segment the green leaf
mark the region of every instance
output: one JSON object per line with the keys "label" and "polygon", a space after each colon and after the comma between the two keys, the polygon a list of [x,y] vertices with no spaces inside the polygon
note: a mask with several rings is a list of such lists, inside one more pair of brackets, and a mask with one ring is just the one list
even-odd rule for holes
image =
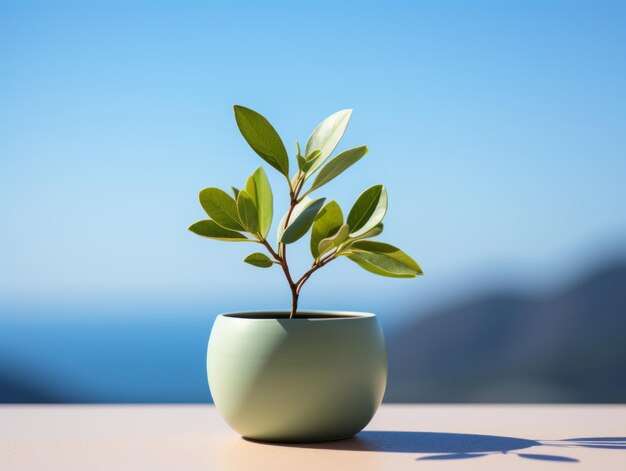
{"label": "green leaf", "polygon": [[298,157],[302,157],[301,154],[301,150],[299,142],[296,139],[297,155]]}
{"label": "green leaf", "polygon": [[253,242],[252,240],[247,238],[244,234],[224,228],[211,220],[201,220],[191,225],[188,229],[198,235],[205,237],[224,241],[237,242]]}
{"label": "green leaf", "polygon": [[318,249],[319,255],[322,255],[327,252],[339,246],[348,239],[349,233],[349,227],[346,223],[340,227],[340,229],[332,236],[324,239],[319,242]]}
{"label": "green leaf", "polygon": [[358,237],[368,232],[380,223],[383,219],[387,210],[387,192],[383,185],[375,185],[364,191],[358,198],[351,210],[348,216],[347,222],[351,229],[350,237]]}
{"label": "green leaf", "polygon": [[268,256],[262,253],[254,253],[247,256],[243,261],[254,266],[263,268],[267,268],[271,267],[274,263]]}
{"label": "green leaf", "polygon": [[344,134],[352,113],[351,108],[334,113],[319,124],[310,137],[306,146],[305,153],[307,156],[317,149],[321,150],[319,156],[306,174],[307,178],[317,170],[331,154]]}
{"label": "green leaf", "polygon": [[[290,223],[294,221],[308,206],[313,200],[305,195],[300,202],[296,205],[291,214],[290,219]],[[277,228],[277,241],[280,242],[285,229],[285,225],[287,214],[287,212],[281,219]]]}
{"label": "green leaf", "polygon": [[239,217],[243,225],[249,233],[255,234],[259,232],[259,220],[258,211],[253,199],[246,190],[241,190],[238,195],[237,200],[237,208]]}
{"label": "green leaf", "polygon": [[289,161],[286,149],[280,137],[268,120],[258,113],[243,106],[235,105],[234,109],[236,121],[240,131],[244,138],[255,152],[268,163],[288,178],[289,178]]}
{"label": "green leaf", "polygon": [[260,166],[248,179],[246,185],[246,191],[251,197],[258,210],[258,223],[259,231],[263,238],[267,238],[272,223],[273,215],[273,197],[271,188],[267,177],[263,169]]}
{"label": "green leaf", "polygon": [[385,243],[364,240],[355,242],[349,247],[348,258],[358,264],[363,268],[373,273],[384,276],[402,278],[410,278],[423,274],[419,265],[409,256],[396,247]]}
{"label": "green leaf", "polygon": [[321,151],[315,150],[309,155],[305,158],[299,155],[297,157],[299,168],[304,174],[310,169],[315,162],[317,158],[321,155]]}
{"label": "green leaf", "polygon": [[358,239],[367,239],[372,238],[377,236],[383,232],[384,227],[383,223],[378,223],[375,227],[364,233],[358,236]]}
{"label": "green leaf", "polygon": [[240,190],[238,188],[231,186],[231,189],[233,193],[234,197],[235,201],[236,200]]}
{"label": "green leaf", "polygon": [[296,241],[306,234],[311,227],[325,200],[325,198],[321,198],[310,202],[295,218],[292,219],[292,220],[284,231],[279,241],[285,244],[289,244]]}
{"label": "green leaf", "polygon": [[311,188],[307,192],[307,194],[329,182],[339,175],[359,160],[368,153],[368,148],[364,145],[355,148],[349,149],[339,154],[335,157],[326,165],[322,168],[316,177]]}
{"label": "green leaf", "polygon": [[377,236],[383,232],[384,227],[383,223],[379,223],[379,224],[369,231],[355,238],[348,237],[348,239],[338,248],[342,251],[349,251],[349,249],[354,242],[365,239],[369,239]]}
{"label": "green leaf", "polygon": [[331,201],[324,206],[318,214],[312,226],[310,245],[311,252],[314,258],[318,258],[320,254],[319,251],[318,246],[321,240],[329,237],[337,232],[342,226],[344,221],[343,214],[341,209],[336,201]]}
{"label": "green leaf", "polygon": [[315,150],[308,155],[306,156],[305,160],[308,162],[312,162],[316,160],[321,154],[321,150],[317,149],[319,150]]}
{"label": "green leaf", "polygon": [[236,231],[240,231],[244,230],[239,218],[237,209],[237,205],[234,199],[224,191],[217,188],[207,188],[200,191],[199,198],[201,205],[210,218],[224,228]]}
{"label": "green leaf", "polygon": [[306,167],[307,163],[305,158],[300,155],[297,155],[297,157],[298,167],[300,171],[304,171],[303,169]]}

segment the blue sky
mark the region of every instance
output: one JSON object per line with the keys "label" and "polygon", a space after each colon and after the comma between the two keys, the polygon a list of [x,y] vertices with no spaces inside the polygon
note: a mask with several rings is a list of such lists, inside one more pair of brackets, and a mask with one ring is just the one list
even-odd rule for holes
{"label": "blue sky", "polygon": [[[0,209],[4,217],[0,237],[0,302],[23,304],[195,302],[213,309],[288,307],[288,292],[280,271],[258,270],[240,262],[252,247],[202,240],[184,230],[203,215],[196,196],[202,187],[239,185],[262,162],[247,146],[234,124],[232,104],[243,104],[265,114],[281,134],[291,153],[323,118],[341,108],[355,109],[341,149],[365,143],[371,148],[367,157],[319,194],[339,201],[346,211],[362,190],[379,182],[388,186],[390,206],[382,239],[403,248],[422,264],[427,276],[417,280],[391,280],[375,277],[343,259],[317,273],[303,292],[303,307],[365,310],[440,301],[480,287],[511,282],[537,286],[567,277],[592,261],[626,249],[626,86],[626,6],[621,2],[318,2],[289,6],[273,2],[2,2],[0,8]],[[269,167],[276,202],[285,197],[285,183]],[[302,242],[292,259],[302,269],[308,262],[307,242]]]}

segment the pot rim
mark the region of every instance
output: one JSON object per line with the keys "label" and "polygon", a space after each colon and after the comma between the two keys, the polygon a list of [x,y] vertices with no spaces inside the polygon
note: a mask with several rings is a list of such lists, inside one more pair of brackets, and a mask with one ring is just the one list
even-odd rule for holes
{"label": "pot rim", "polygon": [[[265,310],[237,311],[222,313],[218,314],[218,318],[225,318],[244,321],[249,321],[262,322],[286,320],[290,322],[301,322],[305,321],[309,322],[332,321],[336,322],[360,319],[376,318],[375,313],[354,311],[328,310],[305,310],[299,311],[294,318],[289,319],[290,310],[278,309],[276,310]],[[307,315],[313,317],[302,317]]]}

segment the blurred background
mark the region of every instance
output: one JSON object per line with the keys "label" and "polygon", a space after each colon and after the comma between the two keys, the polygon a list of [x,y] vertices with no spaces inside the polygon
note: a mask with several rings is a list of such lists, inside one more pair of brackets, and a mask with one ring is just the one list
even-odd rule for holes
{"label": "blurred background", "polygon": [[[342,259],[315,274],[303,291],[301,308],[373,311],[380,315],[390,351],[390,374],[386,402],[626,402],[626,3],[602,1],[504,2],[317,2],[299,5],[276,2],[27,2],[0,2],[0,402],[210,402],[205,370],[206,344],[214,317],[224,311],[289,308],[289,292],[280,270],[259,270],[241,262],[251,247],[200,239],[185,229],[203,216],[196,193],[206,186],[240,186],[261,161],[248,147],[235,126],[231,105],[242,104],[263,113],[274,124],[292,154],[322,119],[339,109],[354,108],[352,120],[339,150],[366,143],[370,154],[323,190],[347,209],[363,189],[380,182],[388,186],[390,203],[383,240],[403,248],[423,266],[425,277],[412,280],[381,279]],[[285,181],[266,165],[274,190],[277,216],[285,211]],[[308,265],[308,244],[302,241],[290,257],[298,268]]]}

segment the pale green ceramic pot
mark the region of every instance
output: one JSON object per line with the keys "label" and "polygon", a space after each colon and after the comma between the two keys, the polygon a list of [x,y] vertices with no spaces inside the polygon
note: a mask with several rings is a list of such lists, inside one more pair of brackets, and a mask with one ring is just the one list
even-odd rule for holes
{"label": "pale green ceramic pot", "polygon": [[230,426],[246,438],[269,441],[301,442],[335,440],[350,437],[364,428],[372,418],[380,404],[385,390],[387,375],[387,358],[383,334],[376,316],[368,313],[338,312],[298,312],[297,318],[289,319],[287,312],[246,312],[219,315],[214,324],[208,345],[207,366],[209,385],[216,407]]}

